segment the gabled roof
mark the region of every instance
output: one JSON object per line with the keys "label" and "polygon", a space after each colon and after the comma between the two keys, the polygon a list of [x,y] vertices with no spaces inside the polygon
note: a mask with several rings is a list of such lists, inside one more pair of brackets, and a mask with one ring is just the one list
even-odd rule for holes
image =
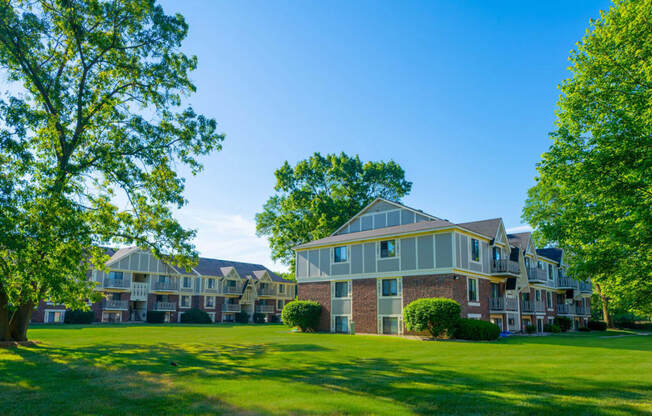
{"label": "gabled roof", "polygon": [[510,244],[515,246],[523,250],[526,250],[529,241],[531,237],[531,232],[524,232],[522,233],[507,234],[508,239]]}
{"label": "gabled roof", "polygon": [[138,248],[136,247],[129,247],[125,248],[121,248],[114,252],[107,264],[110,264],[138,250]]}
{"label": "gabled roof", "polygon": [[194,269],[201,275],[223,277],[228,273],[232,267],[240,277],[245,278],[249,277],[256,278],[256,272],[267,272],[272,280],[276,282],[284,282],[289,283],[289,281],[280,277],[264,266],[259,264],[248,263],[216,259],[200,257],[197,265]]}
{"label": "gabled roof", "polygon": [[559,264],[561,261],[563,251],[562,249],[551,247],[553,248],[536,249],[537,254],[539,255],[547,258],[554,261]]}
{"label": "gabled roof", "polygon": [[455,224],[461,227],[485,236],[491,239],[495,238],[498,232],[502,219],[500,218],[491,219]]}

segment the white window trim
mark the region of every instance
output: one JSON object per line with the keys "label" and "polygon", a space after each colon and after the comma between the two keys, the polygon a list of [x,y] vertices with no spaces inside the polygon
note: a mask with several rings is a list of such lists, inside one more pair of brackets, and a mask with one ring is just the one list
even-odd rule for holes
{"label": "white window trim", "polygon": [[[184,276],[182,277],[181,278],[181,288],[184,289],[192,289],[192,278],[190,277]],[[185,279],[188,278],[190,283],[190,286],[185,286]]]}
{"label": "white window trim", "polygon": [[[215,278],[207,278],[206,281],[206,289],[213,289],[217,288],[217,282]],[[209,281],[213,281],[213,285],[211,288],[208,284]]]}
{"label": "white window trim", "polygon": [[[334,280],[333,282],[332,280],[333,290],[333,299],[336,300],[351,300],[352,298],[352,281],[350,280]],[[347,296],[339,297],[336,296],[336,289],[337,283],[347,283]]]}
{"label": "white window trim", "polygon": [[[376,261],[380,260],[399,259],[399,266],[400,264],[401,251],[400,248],[400,238],[388,238],[390,239],[381,240],[377,241],[376,246]],[[395,245],[395,255],[391,257],[381,257],[381,243],[386,241],[394,241]]]}
{"label": "white window trim", "polygon": [[[192,296],[190,295],[180,295],[178,301],[179,309],[190,309],[192,305]],[[189,305],[190,306],[184,306],[182,305],[182,301],[183,297],[187,297],[190,298]]]}
{"label": "white window trim", "polygon": [[[398,335],[403,335],[404,331],[403,330],[403,316],[400,314],[383,314],[385,315],[378,314],[378,334],[381,335],[393,336]],[[398,330],[397,334],[384,334],[383,327],[383,318],[398,318]]]}
{"label": "white window trim", "polygon": [[[378,298],[387,299],[397,299],[402,298],[402,279],[398,277],[390,277],[388,278],[382,278],[376,279],[381,281],[379,289],[379,293],[377,295]],[[388,296],[383,295],[382,288],[383,284],[381,282],[385,280],[396,280],[397,282],[397,294],[395,295],[386,295]]]}
{"label": "white window trim", "polygon": [[[66,310],[64,309],[45,309],[43,322],[45,323],[50,323],[55,324],[64,323]],[[47,322],[47,318],[50,312],[58,312],[61,314],[61,318],[60,322]]]}
{"label": "white window trim", "polygon": [[[467,291],[466,289],[467,297],[467,301],[470,307],[471,306],[480,306],[479,297],[479,284],[478,280],[480,279],[469,277],[467,275]],[[469,294],[469,281],[472,280],[476,282],[476,291],[475,289],[477,299],[470,299]]]}
{"label": "white window trim", "polygon": [[331,315],[331,333],[337,333],[336,330],[336,323],[335,321],[337,317],[346,317],[347,319],[347,332],[341,333],[342,334],[350,334],[351,330],[352,315],[350,314],[338,314],[336,315]]}
{"label": "white window trim", "polygon": [[[483,253],[481,241],[480,239],[472,237],[468,237],[469,244],[468,242],[469,248],[468,246],[469,252],[469,262],[480,264],[482,263]],[[472,259],[472,255],[473,253],[472,248],[473,246],[472,241],[474,240],[478,241],[478,259],[477,261]]]}
{"label": "white window trim", "polygon": [[468,319],[478,319],[478,320],[482,319],[482,315],[478,313],[468,313],[467,316]]}
{"label": "white window trim", "polygon": [[[216,307],[216,297],[214,296],[205,296],[204,299],[204,307],[205,309],[210,308],[215,309]],[[213,306],[209,306],[207,300],[210,298],[214,299],[213,300]]]}
{"label": "white window trim", "polygon": [[207,313],[211,319],[212,323],[215,323],[215,318],[216,312],[207,312]]}
{"label": "white window trim", "polygon": [[[342,264],[346,264],[350,263],[350,247],[349,245],[345,245],[343,246],[339,246],[331,248],[332,262],[333,265],[338,264],[336,265]],[[346,250],[346,261],[336,262],[335,259],[335,249],[338,248],[345,248]]]}

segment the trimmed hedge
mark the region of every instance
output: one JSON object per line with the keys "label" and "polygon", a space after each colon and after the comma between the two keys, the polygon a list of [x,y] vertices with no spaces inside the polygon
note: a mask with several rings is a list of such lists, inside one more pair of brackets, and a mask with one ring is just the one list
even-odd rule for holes
{"label": "trimmed hedge", "polygon": [[480,320],[461,318],[458,322],[455,332],[455,338],[459,339],[480,341],[478,340],[484,340],[489,341],[498,339],[501,331],[499,327],[491,322]]}
{"label": "trimmed hedge", "polygon": [[544,332],[559,333],[561,332],[561,328],[557,325],[548,323],[544,325]]}
{"label": "trimmed hedge", "polygon": [[531,334],[532,334],[536,333],[537,329],[535,326],[531,325],[527,325],[525,328],[526,333]]}
{"label": "trimmed hedge", "polygon": [[555,324],[559,326],[562,332],[567,332],[572,326],[572,322],[570,318],[563,316],[559,316],[555,318]]}
{"label": "trimmed hedge", "polygon": [[588,323],[588,328],[592,330],[601,331],[606,331],[607,327],[607,323],[600,321],[594,321],[590,320]]}
{"label": "trimmed hedge", "polygon": [[278,315],[272,315],[271,319],[271,323],[279,323],[280,321],[280,319]]}
{"label": "trimmed hedge", "polygon": [[70,310],[65,312],[64,319],[64,324],[90,324],[94,321],[95,315],[93,311]]}
{"label": "trimmed hedge", "polygon": [[238,323],[248,323],[249,321],[249,314],[246,312],[242,311],[235,314],[235,322]]}
{"label": "trimmed hedge", "polygon": [[304,301],[296,300],[285,305],[282,311],[282,322],[291,327],[298,327],[303,332],[311,332],[317,330],[319,323],[322,307],[318,302],[312,301]]}
{"label": "trimmed hedge", "polygon": [[180,321],[182,323],[209,324],[213,322],[208,314],[208,313],[200,309],[194,308],[181,314]]}
{"label": "trimmed hedge", "polygon": [[408,330],[417,332],[428,331],[432,337],[452,336],[456,329],[460,318],[461,309],[459,304],[454,300],[446,298],[422,298],[409,303],[404,309],[403,313],[406,326]]}
{"label": "trimmed hedge", "polygon": [[167,312],[161,311],[147,311],[146,321],[149,323],[164,323],[165,319],[165,313]]}
{"label": "trimmed hedge", "polygon": [[591,330],[587,327],[579,327],[577,330],[581,332],[588,332]]}
{"label": "trimmed hedge", "polygon": [[254,313],[253,317],[254,323],[265,323],[265,319],[266,315],[262,313]]}

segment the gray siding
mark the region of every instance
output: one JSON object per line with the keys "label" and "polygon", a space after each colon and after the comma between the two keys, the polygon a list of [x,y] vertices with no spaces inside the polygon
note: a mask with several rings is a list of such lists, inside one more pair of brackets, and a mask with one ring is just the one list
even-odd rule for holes
{"label": "gray siding", "polygon": [[379,308],[378,315],[393,315],[402,313],[402,306],[400,298],[382,298],[382,296],[379,300]]}
{"label": "gray siding", "polygon": [[392,212],[388,212],[387,215],[387,226],[395,226],[400,225],[400,220],[401,218],[400,211],[394,211]]}
{"label": "gray siding", "polygon": [[379,201],[368,209],[365,213],[374,213],[392,210],[396,209],[396,207],[383,201]]}
{"label": "gray siding", "polygon": [[319,250],[310,250],[309,253],[308,257],[309,265],[309,274],[307,274],[311,277],[317,277],[320,275],[319,264]]}
{"label": "gray siding", "polygon": [[372,273],[376,272],[376,243],[365,243],[364,246],[364,273]]}
{"label": "gray siding", "polygon": [[415,214],[411,211],[406,210],[402,210],[401,213],[401,224],[407,224],[414,223]]}
{"label": "gray siding", "polygon": [[423,236],[417,238],[418,242],[417,246],[418,250],[418,269],[430,269],[434,268],[434,257],[433,236],[431,235]]}
{"label": "gray siding", "polygon": [[361,219],[361,229],[362,231],[371,230],[373,227],[373,217],[371,216],[363,216]]}
{"label": "gray siding", "polygon": [[482,260],[482,272],[487,273],[487,275],[490,271],[490,259],[490,251],[489,244],[486,242],[480,242],[482,249],[481,262]]}
{"label": "gray siding", "polygon": [[378,272],[390,272],[399,271],[399,259],[397,258],[392,258],[388,259],[379,259],[378,262]]}
{"label": "gray siding", "polygon": [[332,315],[351,315],[351,299],[334,299],[332,302]]}
{"label": "gray siding", "polygon": [[350,273],[349,264],[350,263],[334,263],[331,268],[331,271],[332,275],[346,275]]}
{"label": "gray siding", "polygon": [[321,276],[326,277],[329,275],[330,271],[330,255],[331,251],[329,248],[325,248],[320,250],[320,271]]}
{"label": "gray siding", "polygon": [[424,215],[418,214],[416,216],[415,222],[420,222],[427,221],[430,219]]}
{"label": "gray siding", "polygon": [[361,244],[351,246],[350,260],[351,262],[351,274],[359,274],[363,273],[363,248]]}
{"label": "gray siding", "polygon": [[297,276],[304,277],[308,276],[308,266],[307,251],[301,251],[297,253]]}
{"label": "gray siding", "polygon": [[445,268],[453,266],[452,247],[452,233],[446,233],[444,234],[436,234],[435,237],[436,263],[436,268]]}
{"label": "gray siding", "polygon": [[360,230],[360,221],[359,219],[355,219],[349,226],[349,232],[359,232]]}
{"label": "gray siding", "polygon": [[400,256],[401,260],[401,270],[412,270],[416,269],[416,238],[406,238],[400,240],[401,254]]}
{"label": "gray siding", "polygon": [[465,269],[469,269],[469,244],[467,235],[456,234],[457,239],[459,243],[458,246],[458,250],[460,254],[460,263],[458,266]]}
{"label": "gray siding", "polygon": [[383,213],[382,214],[378,214],[374,215],[374,229],[387,227],[386,226],[386,215],[387,214]]}

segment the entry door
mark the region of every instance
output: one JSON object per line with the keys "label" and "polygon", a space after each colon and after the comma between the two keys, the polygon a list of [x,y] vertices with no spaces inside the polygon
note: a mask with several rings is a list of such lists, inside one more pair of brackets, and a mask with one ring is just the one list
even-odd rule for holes
{"label": "entry door", "polygon": [[543,332],[543,319],[539,318],[537,320],[537,331],[539,332]]}

